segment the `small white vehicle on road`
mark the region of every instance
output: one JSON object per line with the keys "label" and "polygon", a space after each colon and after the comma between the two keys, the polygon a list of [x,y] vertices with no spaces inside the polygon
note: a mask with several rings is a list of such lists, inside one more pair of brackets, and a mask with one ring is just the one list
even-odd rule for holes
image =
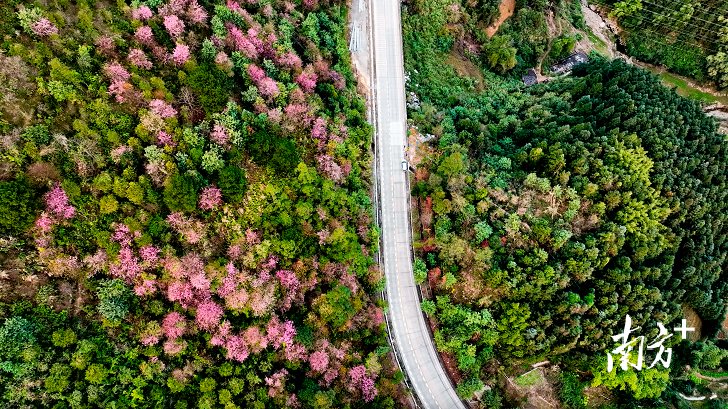
{"label": "small white vehicle on road", "polygon": [[402,170],[406,172],[410,169],[409,168],[407,161],[402,161]]}

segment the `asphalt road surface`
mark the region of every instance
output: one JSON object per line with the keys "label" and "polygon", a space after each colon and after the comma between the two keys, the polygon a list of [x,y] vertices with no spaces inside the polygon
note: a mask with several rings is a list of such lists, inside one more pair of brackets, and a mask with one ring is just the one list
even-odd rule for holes
{"label": "asphalt road surface", "polygon": [[371,0],[370,19],[372,26],[373,47],[370,55],[374,60],[374,100],[373,108],[376,125],[379,194],[378,201],[381,207],[382,249],[389,313],[390,334],[411,387],[424,408],[464,409],[465,405],[459,398],[447,374],[442,366],[420,307],[418,289],[414,281],[412,261],[412,240],[409,213],[409,191],[408,173],[402,170],[402,162],[405,156],[406,134],[406,115],[400,6],[400,0]]}

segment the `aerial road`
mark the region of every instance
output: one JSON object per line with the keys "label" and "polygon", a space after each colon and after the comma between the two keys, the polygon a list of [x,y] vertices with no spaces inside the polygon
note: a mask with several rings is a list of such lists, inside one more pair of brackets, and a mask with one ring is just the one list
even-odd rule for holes
{"label": "aerial road", "polygon": [[373,60],[373,108],[376,136],[378,198],[381,214],[383,268],[386,276],[386,295],[389,306],[388,320],[390,335],[409,383],[423,408],[465,409],[442,365],[420,307],[420,301],[413,273],[411,223],[409,215],[409,171],[403,171],[406,140],[406,114],[400,6],[400,0],[371,0],[369,10],[372,40],[370,56]]}

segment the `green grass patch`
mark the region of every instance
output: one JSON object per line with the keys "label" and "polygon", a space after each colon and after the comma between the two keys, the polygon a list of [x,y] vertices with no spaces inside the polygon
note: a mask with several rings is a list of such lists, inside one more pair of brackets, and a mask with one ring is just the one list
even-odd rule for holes
{"label": "green grass patch", "polygon": [[597,36],[593,32],[589,27],[587,31],[587,36],[594,46],[596,51],[604,55],[609,56],[609,48],[607,44]]}
{"label": "green grass patch", "polygon": [[659,76],[662,81],[668,86],[673,87],[677,87],[676,91],[679,95],[704,102],[712,103],[717,102],[728,103],[728,98],[723,97],[719,97],[707,92],[704,92],[689,86],[686,81],[668,72],[662,72]]}
{"label": "green grass patch", "polygon": [[728,372],[719,372],[715,373],[702,370],[699,369],[698,372],[702,375],[708,377],[714,378],[718,378],[728,376]]}
{"label": "green grass patch", "polygon": [[519,376],[514,382],[520,387],[529,387],[537,384],[542,382],[542,378],[538,370],[534,370],[524,375]]}

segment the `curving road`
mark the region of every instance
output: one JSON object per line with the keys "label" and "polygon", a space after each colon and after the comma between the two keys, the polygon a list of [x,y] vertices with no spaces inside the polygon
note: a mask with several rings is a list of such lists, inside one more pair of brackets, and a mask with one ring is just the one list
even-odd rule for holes
{"label": "curving road", "polygon": [[465,409],[439,359],[430,332],[420,308],[418,289],[414,281],[412,261],[412,241],[409,211],[409,200],[410,192],[408,174],[402,170],[406,141],[406,115],[400,6],[400,0],[371,0],[369,10],[369,20],[372,25],[370,54],[374,73],[372,107],[375,121],[376,137],[378,198],[381,214],[383,268],[386,276],[386,296],[389,303],[388,321],[390,334],[401,365],[420,404],[425,408]]}

